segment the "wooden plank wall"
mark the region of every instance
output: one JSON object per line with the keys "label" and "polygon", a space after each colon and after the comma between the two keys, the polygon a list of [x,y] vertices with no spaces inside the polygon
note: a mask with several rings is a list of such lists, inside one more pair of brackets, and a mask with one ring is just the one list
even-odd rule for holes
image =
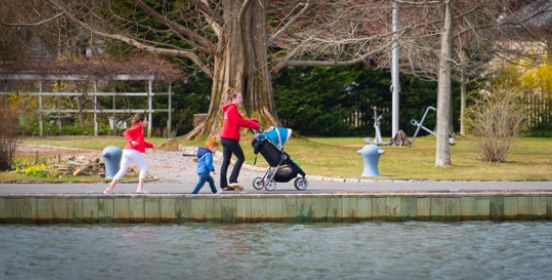
{"label": "wooden plank wall", "polygon": [[440,194],[398,195],[394,194],[384,195],[349,194],[338,195],[324,194],[306,194],[302,195],[150,195],[83,196],[79,195],[10,195],[0,196],[0,223],[152,223],[207,222],[241,223],[246,222],[283,222],[298,223],[321,222],[352,222],[369,220],[392,221],[407,221],[411,220],[430,221],[497,220],[552,220],[552,194],[510,194],[458,195]]}

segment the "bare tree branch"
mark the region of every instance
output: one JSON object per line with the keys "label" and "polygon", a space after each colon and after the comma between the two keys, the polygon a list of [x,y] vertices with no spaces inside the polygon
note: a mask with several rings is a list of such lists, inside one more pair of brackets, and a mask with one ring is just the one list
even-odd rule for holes
{"label": "bare tree branch", "polygon": [[[125,23],[125,25],[133,25],[144,29],[154,33],[161,34],[175,33],[174,30],[170,29],[165,29],[163,30],[151,27],[152,26],[145,25],[140,23],[121,16],[119,15],[113,10],[111,1],[109,1],[107,6],[111,16],[116,19],[120,21]],[[103,19],[98,19],[101,20]]]}
{"label": "bare tree branch", "polygon": [[54,20],[59,17],[63,15],[63,13],[59,13],[51,17],[37,22],[31,23],[10,23],[0,22],[0,24],[7,26],[15,27],[22,26],[38,26],[46,23],[50,21]]}
{"label": "bare tree branch", "polygon": [[440,4],[444,1],[430,1],[426,0],[416,1],[398,0],[392,0],[395,2],[405,4],[419,5],[436,4]]}
{"label": "bare tree branch", "polygon": [[289,60],[286,64],[286,66],[341,66],[350,65],[362,62],[369,57],[382,51],[386,49],[389,45],[385,45],[372,51],[365,53],[358,57],[353,59],[341,61],[335,60],[334,61],[328,60],[324,61],[308,60]]}
{"label": "bare tree branch", "polygon": [[215,48],[214,44],[204,37],[198,34],[192,30],[169,19],[165,16],[159,13],[153,9],[147,4],[140,0],[136,0],[137,5],[144,11],[155,19],[173,29],[177,32],[185,36],[189,40],[196,43],[199,50],[206,53],[211,54],[213,53]]}
{"label": "bare tree branch", "polygon": [[152,53],[171,56],[180,56],[185,57],[191,60],[204,72],[211,77],[212,73],[210,69],[205,65],[193,50],[192,50],[161,48],[147,44],[141,42],[133,38],[124,35],[108,33],[97,30],[88,24],[82,21],[77,18],[71,13],[65,9],[65,7],[54,0],[49,0],[55,7],[59,9],[70,19],[82,27],[97,35],[107,38],[123,42],[127,44],[135,47],[139,49],[148,51]]}
{"label": "bare tree branch", "polygon": [[300,51],[304,44],[301,44],[288,53],[285,57],[279,60],[276,64],[270,71],[272,75],[273,75],[277,74],[280,70],[284,69],[287,65],[288,61],[290,61],[292,57],[293,57]]}
{"label": "bare tree branch", "polygon": [[272,45],[274,41],[289,29],[291,25],[295,23],[299,17],[301,17],[307,10],[309,8],[310,0],[307,0],[306,3],[299,3],[298,6],[302,4],[303,8],[293,17],[279,30],[272,35],[269,39],[268,41],[268,45]]}
{"label": "bare tree branch", "polygon": [[219,39],[222,37],[222,30],[223,20],[219,18],[209,5],[208,0],[201,0],[200,3],[199,8],[201,12],[204,16]]}

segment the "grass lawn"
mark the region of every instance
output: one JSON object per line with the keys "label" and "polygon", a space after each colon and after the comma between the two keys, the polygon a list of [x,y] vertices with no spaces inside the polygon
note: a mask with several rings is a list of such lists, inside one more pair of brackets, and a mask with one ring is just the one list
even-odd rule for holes
{"label": "grass lawn", "polygon": [[[88,149],[99,150],[111,145],[123,148],[126,142],[125,138],[118,136],[102,136],[98,137],[88,136],[56,136],[52,137],[31,137],[23,139],[22,144],[39,145],[45,145],[63,147],[68,147]],[[61,178],[46,178],[27,176],[23,174],[19,174],[14,172],[0,172],[0,183],[26,183],[24,182],[33,183],[107,183],[111,181],[98,176],[65,176]],[[147,141],[154,143],[157,146],[169,140],[165,138],[147,138]],[[29,155],[17,154],[16,158],[20,160],[24,160],[35,161],[34,155]],[[138,175],[133,176],[126,176],[122,178],[122,182],[138,182]],[[39,158],[42,162],[47,159],[43,156]]]}
{"label": "grass lawn", "polygon": [[[379,169],[381,176],[376,179],[406,180],[410,179],[421,180],[503,180],[526,181],[552,180],[552,138],[519,138],[514,145],[506,163],[492,163],[479,161],[479,154],[478,139],[474,137],[461,137],[456,139],[456,144],[451,149],[452,166],[448,168],[439,168],[434,166],[435,154],[435,138],[431,136],[417,138],[412,147],[397,147],[385,146],[381,147],[386,153],[380,157]],[[360,155],[356,153],[364,144],[363,137],[327,138],[292,138],[286,145],[285,151],[304,169],[307,174],[347,178],[360,178],[363,168],[363,162]],[[252,164],[254,158],[250,144],[252,136],[248,135],[241,142],[245,155],[247,164]],[[202,140],[190,141],[181,141],[185,145],[201,145]],[[259,155],[257,165],[266,166],[264,159]]]}
{"label": "grass lawn", "polygon": [[[479,156],[478,139],[473,137],[461,137],[456,139],[456,145],[451,146],[452,168],[438,168],[434,166],[435,150],[435,138],[431,136],[418,137],[412,147],[381,147],[386,153],[380,157],[379,168],[381,175],[375,179],[411,180],[508,180],[523,181],[552,180],[552,138],[519,138],[515,143],[506,163],[492,163],[480,161]],[[293,137],[286,145],[286,150],[297,163],[304,169],[307,174],[347,178],[360,178],[363,168],[363,161],[356,151],[364,145],[363,137],[350,137],[338,138],[316,137],[312,138],[300,137]],[[39,144],[96,149],[101,149],[108,145],[123,146],[125,140],[121,137],[76,137],[58,137],[28,138],[23,142],[29,144]],[[248,134],[242,138],[241,144],[248,164],[252,164],[254,157],[251,146],[252,135]],[[205,139],[199,139],[191,141],[180,139],[181,144],[189,146],[202,146]],[[146,138],[157,145],[164,143],[168,139],[162,138]],[[266,163],[260,154],[256,165],[265,167]]]}

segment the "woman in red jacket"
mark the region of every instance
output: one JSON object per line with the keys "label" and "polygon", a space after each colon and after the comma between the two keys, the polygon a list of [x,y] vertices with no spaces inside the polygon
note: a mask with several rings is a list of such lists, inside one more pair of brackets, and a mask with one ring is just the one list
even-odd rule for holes
{"label": "woman in red jacket", "polygon": [[124,148],[119,171],[117,173],[108,187],[104,190],[104,194],[111,194],[116,185],[125,174],[130,164],[133,162],[140,168],[138,187],[136,191],[138,193],[147,193],[144,190],[144,182],[146,175],[147,167],[141,153],[145,153],[146,148],[154,148],[154,145],[144,140],[144,129],[147,125],[148,121],[144,114],[138,112],[133,118],[132,122],[133,126],[124,132],[124,137],[128,140]]}
{"label": "woman in red jacket", "polygon": [[[243,189],[237,182],[240,170],[244,160],[243,152],[239,144],[240,136],[240,127],[256,129],[259,127],[257,119],[253,118],[249,119],[244,119],[242,115],[239,113],[238,108],[243,102],[242,93],[229,89],[227,94],[231,101],[223,106],[222,109],[224,112],[224,119],[222,131],[220,135],[223,148],[223,161],[220,172],[220,185],[222,190]],[[229,185],[227,179],[227,170],[232,154],[236,155],[237,159],[229,179]]]}

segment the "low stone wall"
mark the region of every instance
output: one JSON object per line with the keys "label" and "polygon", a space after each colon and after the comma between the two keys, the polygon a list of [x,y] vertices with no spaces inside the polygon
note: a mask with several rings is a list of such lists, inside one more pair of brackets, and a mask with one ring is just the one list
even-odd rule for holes
{"label": "low stone wall", "polygon": [[289,222],[293,223],[314,222],[351,222],[368,220],[397,221],[419,220],[426,221],[497,220],[530,220],[543,219],[552,220],[552,193],[534,193],[492,193],[438,194],[432,193],[398,194],[257,194],[205,195],[177,195],[173,194],[147,195],[6,195],[0,196],[0,223],[140,223],[147,222],[158,223],[165,222],[174,223],[191,221],[235,223],[246,222]]}

